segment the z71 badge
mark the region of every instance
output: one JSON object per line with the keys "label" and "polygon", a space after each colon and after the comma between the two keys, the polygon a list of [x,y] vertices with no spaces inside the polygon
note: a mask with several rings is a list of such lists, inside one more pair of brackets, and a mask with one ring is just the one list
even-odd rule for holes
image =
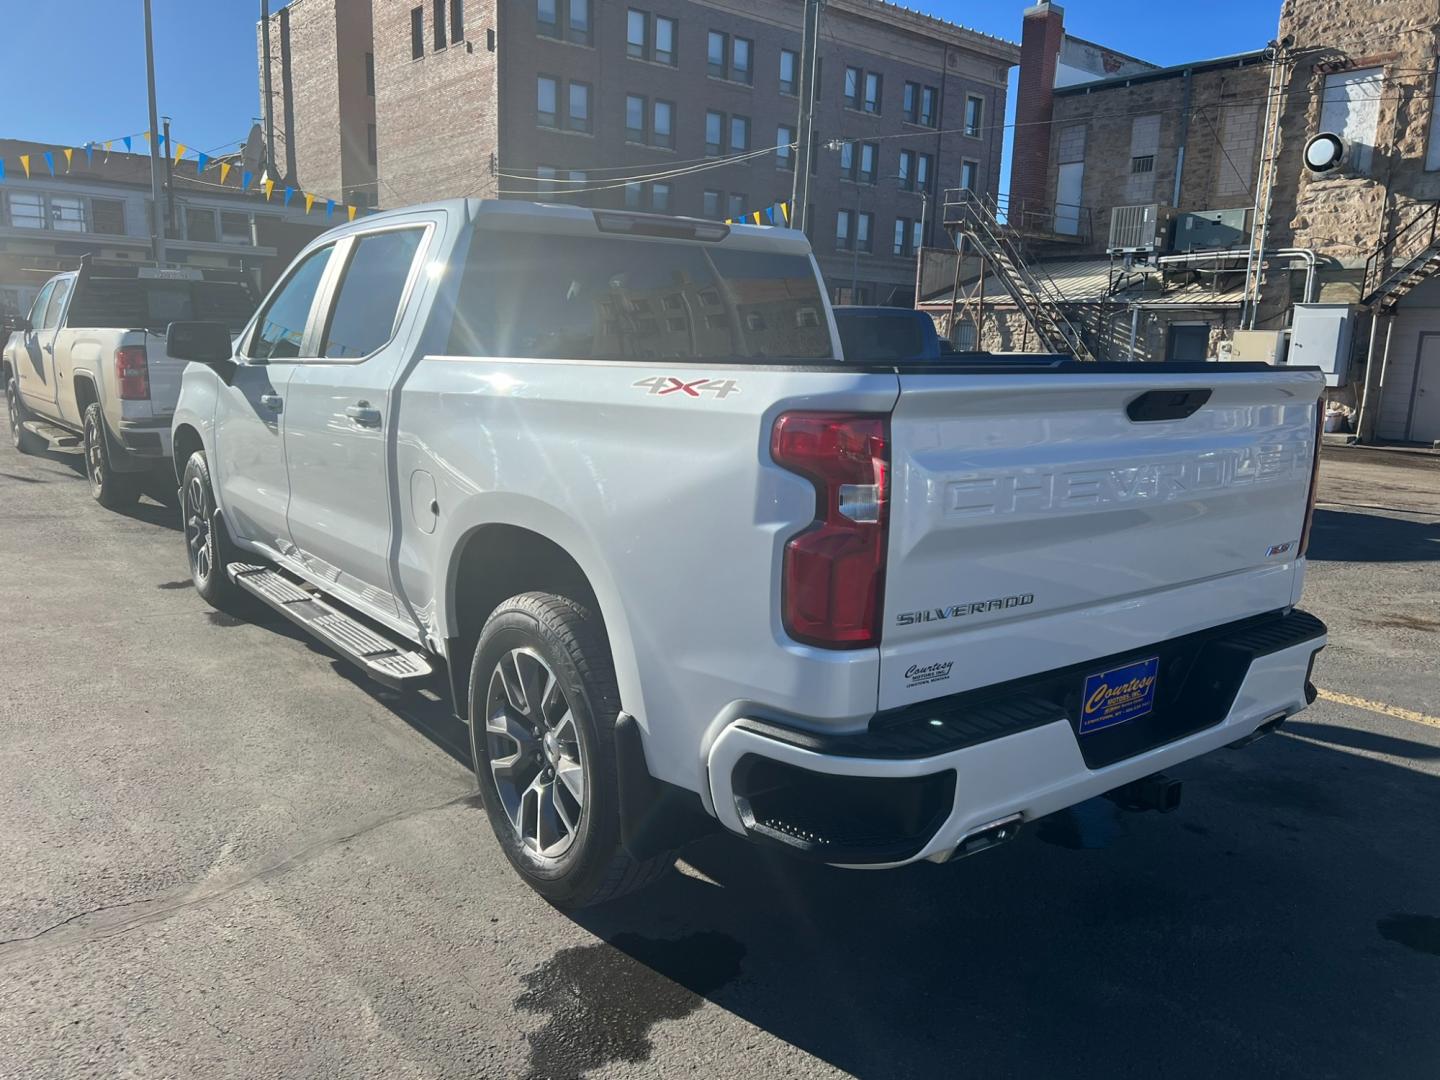
{"label": "z71 badge", "polygon": [[686,380],[674,377],[663,377],[657,376],[638,380],[633,383],[633,387],[646,389],[649,394],[662,396],[679,394],[683,397],[699,398],[706,393],[722,399],[732,394],[741,391],[734,379],[722,380],[705,378]]}

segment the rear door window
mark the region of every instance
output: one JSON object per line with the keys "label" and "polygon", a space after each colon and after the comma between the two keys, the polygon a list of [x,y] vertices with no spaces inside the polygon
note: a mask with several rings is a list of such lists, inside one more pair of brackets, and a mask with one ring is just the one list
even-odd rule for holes
{"label": "rear door window", "polygon": [[424,231],[419,227],[389,230],[362,235],[355,242],[340,284],[320,353],[326,358],[357,359],[375,352],[391,340],[399,308]]}
{"label": "rear door window", "polygon": [[37,296],[32,306],[29,316],[29,321],[32,328],[36,329],[40,328],[44,320],[44,314],[55,285],[54,281],[45,285]]}
{"label": "rear door window", "polygon": [[764,361],[834,361],[823,296],[811,261],[806,255],[729,249],[722,245],[603,237],[548,236],[477,230],[464,274],[449,351],[454,355],[587,360]]}
{"label": "rear door window", "polygon": [[248,349],[248,357],[258,360],[275,360],[292,359],[299,356],[310,313],[325,269],[334,250],[331,244],[310,253],[295,268],[261,315]]}
{"label": "rear door window", "polygon": [[57,281],[52,294],[46,308],[41,329],[52,329],[58,327],[62,318],[63,312],[73,286],[73,279],[65,278]]}

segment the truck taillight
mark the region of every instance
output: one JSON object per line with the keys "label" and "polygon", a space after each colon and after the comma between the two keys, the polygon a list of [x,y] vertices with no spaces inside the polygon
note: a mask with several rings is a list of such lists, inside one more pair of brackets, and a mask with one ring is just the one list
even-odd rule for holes
{"label": "truck taillight", "polygon": [[1315,430],[1315,440],[1311,474],[1310,478],[1305,515],[1296,558],[1305,558],[1311,534],[1318,487],[1318,477],[1320,465],[1320,451],[1323,440],[1324,420],[1324,402],[1323,397],[1316,405],[1317,416]]}
{"label": "truck taillight", "polygon": [[826,648],[845,649],[873,647],[880,641],[888,514],[889,429],[886,415],[797,412],[780,415],[772,432],[771,455],[780,466],[813,481],[816,491],[816,517],[812,524],[785,544],[782,577],[782,612],[787,633],[797,641]]}
{"label": "truck taillight", "polygon": [[121,400],[149,400],[150,394],[146,346],[123,346],[115,350],[114,359],[118,395]]}

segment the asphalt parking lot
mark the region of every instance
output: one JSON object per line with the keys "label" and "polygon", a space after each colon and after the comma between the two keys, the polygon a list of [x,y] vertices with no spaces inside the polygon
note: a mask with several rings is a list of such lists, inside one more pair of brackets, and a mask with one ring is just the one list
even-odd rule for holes
{"label": "asphalt parking lot", "polygon": [[651,891],[574,919],[547,907],[509,871],[473,798],[463,734],[437,700],[387,695],[281,624],[240,622],[210,611],[190,587],[173,512],[147,500],[127,516],[100,510],[69,458],[18,456],[6,439],[0,464],[0,1069],[4,1077],[942,1077],[1437,1077],[1440,1069],[1440,461],[1357,449],[1326,451],[1306,602],[1332,629],[1314,676],[1324,696],[1280,735],[1187,765],[1185,805],[1174,815],[1127,815],[1100,801],[1038,823],[1005,848],[954,864],[867,875],[783,863],[721,835],[693,847],[683,867]]}

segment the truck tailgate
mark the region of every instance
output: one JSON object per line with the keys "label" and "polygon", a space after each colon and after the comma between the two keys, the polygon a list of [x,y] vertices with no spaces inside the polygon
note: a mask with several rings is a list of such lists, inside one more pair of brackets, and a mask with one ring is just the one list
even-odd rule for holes
{"label": "truck tailgate", "polygon": [[169,415],[174,413],[179,397],[182,375],[189,362],[170,357],[166,351],[165,335],[147,334],[145,338],[150,385],[150,398],[153,414],[157,416]]}
{"label": "truck tailgate", "polygon": [[[1172,372],[1139,364],[1132,373],[903,374],[891,430],[893,468],[879,701],[883,710],[1150,646],[1154,642],[1291,605],[1303,564],[1295,558],[1306,511],[1322,376],[1303,370]],[[1132,419],[1126,408],[1146,393],[1162,415],[1194,412],[1161,419]]]}

